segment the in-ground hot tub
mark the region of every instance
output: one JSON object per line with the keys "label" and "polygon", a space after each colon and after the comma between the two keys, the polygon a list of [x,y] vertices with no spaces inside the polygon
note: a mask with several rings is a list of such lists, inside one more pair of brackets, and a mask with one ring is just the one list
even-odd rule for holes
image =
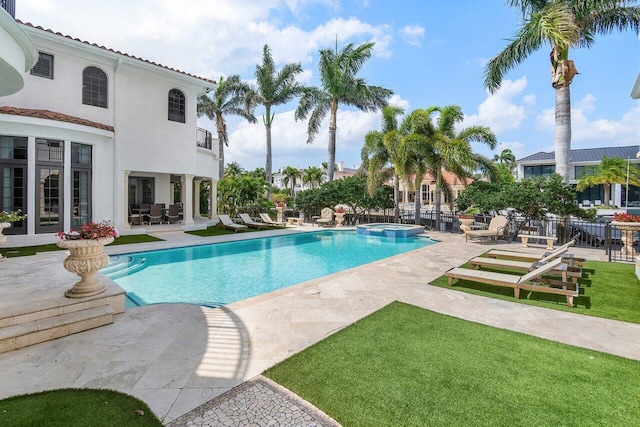
{"label": "in-ground hot tub", "polygon": [[384,223],[375,223],[371,224],[357,225],[357,233],[359,234],[377,236],[381,236],[397,238],[404,238],[413,236],[424,232],[424,227],[419,225]]}

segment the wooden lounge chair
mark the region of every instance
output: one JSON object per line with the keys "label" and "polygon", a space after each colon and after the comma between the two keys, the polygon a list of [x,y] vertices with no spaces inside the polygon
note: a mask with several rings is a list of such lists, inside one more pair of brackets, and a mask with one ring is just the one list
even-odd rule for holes
{"label": "wooden lounge chair", "polygon": [[[469,264],[474,268],[479,268],[483,267],[488,268],[509,269],[517,271],[529,272],[542,265],[545,261],[523,261],[484,257],[476,257],[469,260]],[[566,263],[561,263],[558,267],[550,271],[548,274],[561,276],[561,280],[565,282],[570,278],[572,282],[577,283],[577,280],[582,277],[582,269],[579,267],[569,267]]]}
{"label": "wooden lounge chair", "polygon": [[253,220],[249,215],[245,213],[240,213],[239,216],[243,223],[248,226],[251,227],[259,229],[263,229],[267,227],[268,227],[268,225],[264,223],[258,222],[253,221]]}
{"label": "wooden lounge chair", "polygon": [[228,215],[224,214],[219,214],[218,217],[223,227],[223,229],[232,229],[236,232],[240,230],[245,231],[249,228],[245,225],[239,224],[234,223]]}
{"label": "wooden lounge chair", "polygon": [[270,216],[266,213],[260,213],[260,216],[263,222],[269,225],[273,226],[286,228],[287,224],[288,223],[284,222],[273,221]]}
{"label": "wooden lounge chair", "polygon": [[493,240],[497,241],[497,238],[505,235],[509,221],[505,216],[499,215],[491,219],[487,229],[479,230],[470,230],[465,233],[465,237],[466,241],[476,238],[481,240],[484,239]]}
{"label": "wooden lounge chair", "polygon": [[[579,285],[576,283],[557,281],[552,281],[548,279],[543,279],[541,276],[551,271],[559,266],[563,261],[559,258],[544,264],[532,271],[522,276],[457,267],[452,269],[445,273],[448,278],[448,284],[452,287],[454,279],[459,279],[501,286],[510,287],[514,289],[514,296],[517,300],[521,289],[537,292],[541,292],[561,295],[565,295],[568,307],[573,307],[573,298],[579,296]],[[540,283],[545,283],[551,286],[546,286]]]}
{"label": "wooden lounge chair", "polygon": [[571,240],[553,251],[545,253],[541,255],[532,253],[502,250],[490,250],[485,255],[492,258],[509,259],[514,260],[535,262],[536,261],[549,261],[558,257],[562,257],[563,262],[572,267],[579,266],[584,266],[586,259],[576,257],[572,254],[567,254],[568,248],[575,244],[575,240]]}
{"label": "wooden lounge chair", "polygon": [[328,226],[333,224],[334,223],[333,216],[334,211],[330,208],[323,208],[321,211],[321,217],[315,221],[320,226]]}

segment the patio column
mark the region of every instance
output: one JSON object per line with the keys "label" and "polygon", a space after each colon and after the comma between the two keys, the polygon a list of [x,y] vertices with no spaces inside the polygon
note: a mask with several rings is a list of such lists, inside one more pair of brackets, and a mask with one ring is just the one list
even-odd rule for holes
{"label": "patio column", "polygon": [[210,205],[209,218],[214,218],[212,217],[217,216],[217,184],[218,180],[213,179],[211,180],[210,197]]}
{"label": "patio column", "polygon": [[201,180],[195,179],[194,182],[194,218],[199,218],[201,217],[200,210],[200,188]]}
{"label": "patio column", "polygon": [[130,170],[124,170],[124,198],[123,196],[124,203],[124,209],[125,211],[124,216],[125,220],[123,222],[124,226],[122,227],[127,230],[131,229],[129,221],[129,196],[128,198],[129,183],[128,179],[131,172]]}
{"label": "patio column", "polygon": [[193,181],[194,175],[186,174],[181,176],[181,180],[183,191],[184,196],[183,211],[183,225],[194,225],[193,216]]}

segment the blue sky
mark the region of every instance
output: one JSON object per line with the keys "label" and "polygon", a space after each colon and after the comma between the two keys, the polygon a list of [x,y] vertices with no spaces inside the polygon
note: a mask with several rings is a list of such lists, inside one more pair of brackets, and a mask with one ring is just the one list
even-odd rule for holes
{"label": "blue sky", "polygon": [[[551,86],[547,47],[534,54],[507,75],[500,91],[490,96],[483,86],[484,65],[503,48],[519,26],[519,15],[501,1],[460,0],[455,2],[430,1],[250,0],[194,0],[187,2],[168,2],[161,0],[90,2],[79,0],[17,0],[16,18],[24,21],[202,76],[217,79],[223,75],[237,74],[251,83],[265,43],[270,45],[278,67],[287,62],[300,62],[305,70],[299,80],[306,85],[318,85],[317,59],[319,49],[334,47],[337,35],[339,48],[348,43],[376,42],[375,52],[360,74],[371,84],[384,86],[396,92],[391,101],[407,110],[452,104],[460,105],[466,117],[463,126],[479,124],[491,127],[497,135],[500,148],[510,148],[518,158],[540,151],[553,151],[554,92]],[[640,104],[629,95],[640,68],[640,43],[635,33],[625,32],[598,37],[593,48],[573,51],[571,56],[579,72],[571,87],[573,127],[572,149],[640,144]],[[274,108],[276,116],[273,127],[273,170],[287,166],[309,167],[327,160],[328,129],[325,125],[313,144],[306,145],[306,123],[293,120],[296,102]],[[265,166],[265,132],[260,118],[263,108],[255,111],[259,121],[255,126],[234,118],[228,120],[230,144],[226,151],[226,162],[237,161],[247,170]],[[338,114],[338,134],[336,160],[348,167],[360,165],[360,151],[365,133],[379,128],[379,115],[341,107]],[[478,144],[474,150],[491,157],[497,152]],[[198,125],[215,131],[215,124],[200,118]]]}

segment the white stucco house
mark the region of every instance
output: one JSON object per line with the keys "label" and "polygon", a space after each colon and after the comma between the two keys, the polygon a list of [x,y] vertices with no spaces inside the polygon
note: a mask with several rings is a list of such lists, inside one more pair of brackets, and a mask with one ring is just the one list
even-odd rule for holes
{"label": "white stucco house", "polygon": [[[190,226],[199,215],[200,181],[212,181],[209,206],[215,211],[218,159],[211,146],[215,143],[208,131],[196,128],[196,98],[217,87],[213,81],[26,23],[14,23],[37,48],[37,63],[31,68],[27,57],[22,67],[31,71],[22,74],[23,86],[17,93],[0,95],[0,210],[20,209],[28,214],[27,219],[15,225],[4,234],[29,235],[45,234],[77,227],[88,221],[110,221],[123,233],[130,229],[131,212],[147,204],[182,204],[183,226]],[[0,32],[0,63],[11,61],[11,52],[5,54],[3,36]],[[9,14],[0,8],[0,18],[6,20]],[[0,87],[4,86],[5,74],[0,70]]]}

